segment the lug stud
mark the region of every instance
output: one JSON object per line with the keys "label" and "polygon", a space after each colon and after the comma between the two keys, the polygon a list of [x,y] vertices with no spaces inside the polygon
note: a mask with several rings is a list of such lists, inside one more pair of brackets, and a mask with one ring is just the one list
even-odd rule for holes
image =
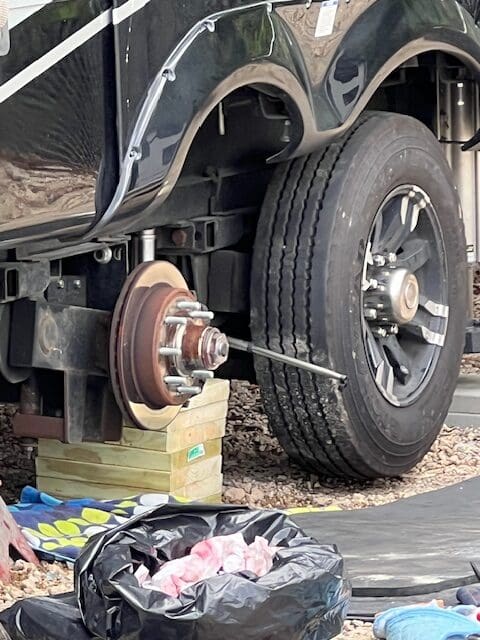
{"label": "lug stud", "polygon": [[180,376],[166,376],[164,377],[164,381],[167,385],[176,386],[181,386],[186,384],[187,382],[187,378]]}
{"label": "lug stud", "polygon": [[178,316],[167,316],[165,319],[165,324],[170,325],[186,325],[188,321],[186,317]]}
{"label": "lug stud", "polygon": [[160,347],[158,351],[159,355],[162,356],[166,357],[173,356],[181,356],[183,351],[179,348],[171,347]]}
{"label": "lug stud", "polygon": [[177,308],[181,310],[189,310],[187,311],[201,310],[202,306],[200,302],[198,302],[191,300],[182,300],[177,302]]}
{"label": "lug stud", "polygon": [[189,317],[193,319],[199,319],[212,320],[214,317],[214,313],[210,311],[199,311],[195,310],[189,312]]}
{"label": "lug stud", "polygon": [[214,374],[212,371],[204,370],[196,370],[192,372],[192,377],[196,379],[203,380],[212,379],[214,378]]}
{"label": "lug stud", "polygon": [[199,395],[202,391],[201,387],[195,386],[180,386],[176,389],[178,394],[183,395],[189,395],[193,396],[195,395]]}

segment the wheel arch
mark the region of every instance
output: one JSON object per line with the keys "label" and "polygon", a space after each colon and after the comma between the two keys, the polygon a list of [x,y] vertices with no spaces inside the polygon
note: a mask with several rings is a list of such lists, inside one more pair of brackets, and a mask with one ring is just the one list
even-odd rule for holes
{"label": "wheel arch", "polygon": [[[325,45],[325,62],[322,66],[309,55],[320,44],[315,35],[315,11],[319,11],[318,2],[301,6],[274,0],[270,2],[259,2],[212,14],[192,27],[161,67],[143,102],[122,163],[120,179],[114,198],[88,235],[95,238],[99,231],[122,232],[141,228],[143,219],[159,208],[173,189],[189,151],[201,126],[224,98],[240,88],[249,86],[274,92],[286,102],[292,124],[290,141],[271,160],[281,160],[305,154],[338,138],[353,125],[388,77],[413,57],[433,51],[441,51],[455,56],[480,76],[480,37],[472,17],[453,0],[444,0],[441,12],[429,2],[420,3],[424,12],[416,22],[415,8],[409,0],[397,0],[393,9],[390,0],[370,0],[357,6],[342,3],[341,10],[347,17],[339,38]],[[381,42],[380,53],[370,44],[372,30],[378,25],[385,26],[391,12],[398,11],[400,4],[405,18],[391,42]],[[351,88],[351,82],[338,82],[338,76],[353,61],[358,85]]]}

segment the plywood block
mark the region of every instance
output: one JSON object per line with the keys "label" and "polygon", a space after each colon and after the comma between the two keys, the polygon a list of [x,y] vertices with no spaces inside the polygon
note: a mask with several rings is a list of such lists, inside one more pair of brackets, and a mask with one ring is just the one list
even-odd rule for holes
{"label": "plywood block", "polygon": [[228,380],[214,379],[213,380],[209,380],[205,383],[203,391],[200,395],[193,397],[188,403],[188,405],[181,410],[182,413],[214,403],[228,400],[230,391],[230,384]]}
{"label": "plywood block", "polygon": [[97,464],[47,458],[37,458],[37,476],[85,482],[91,482],[116,486],[142,487],[149,490],[162,492],[173,493],[175,489],[221,473],[222,457],[216,456],[170,472],[149,470],[118,466]]}
{"label": "plywood block", "polygon": [[[37,481],[37,488],[41,491],[62,499],[92,498],[98,500],[121,499],[152,492],[140,487],[121,487],[90,482],[82,482],[53,478],[39,477]],[[192,501],[221,503],[222,475],[213,478],[209,478],[202,482],[194,483],[175,491],[178,498]]]}
{"label": "plywood block", "polygon": [[170,426],[166,431],[157,432],[145,431],[133,428],[124,428],[122,439],[118,444],[123,447],[127,448],[131,447],[153,451],[160,451],[169,453],[181,450],[207,441],[213,439],[223,438],[225,434],[225,418],[224,417],[199,424],[192,425],[185,427]]}
{"label": "plywood block", "polygon": [[146,406],[138,404],[134,405],[137,417],[148,431],[162,431],[175,421],[181,422],[187,419],[185,415],[194,412],[196,422],[203,421],[201,414],[209,405],[228,401],[229,393],[229,385],[228,381],[218,380],[209,380],[205,385],[204,390],[201,394],[193,398],[183,407],[168,407],[161,411],[156,412],[149,409]]}
{"label": "plywood block", "polygon": [[77,445],[65,444],[55,440],[40,440],[38,446],[38,459],[46,458],[96,464],[113,465],[122,467],[171,472],[176,469],[196,462],[201,459],[208,459],[222,454],[222,441],[220,437],[171,453],[128,447],[124,447],[114,444],[85,443]]}
{"label": "plywood block", "polygon": [[217,475],[213,475],[202,480],[190,483],[184,487],[178,488],[172,492],[174,497],[181,499],[198,499],[204,496],[220,493],[222,492],[223,484],[223,476],[219,474]]}
{"label": "plywood block", "polygon": [[[219,401],[203,407],[186,411],[181,411],[173,421],[166,427],[160,430],[154,431],[137,429],[137,431],[147,434],[169,433],[213,421],[223,419],[225,421],[228,409],[228,401]],[[133,430],[129,427],[125,427],[124,431]],[[119,444],[124,444],[122,439]]]}

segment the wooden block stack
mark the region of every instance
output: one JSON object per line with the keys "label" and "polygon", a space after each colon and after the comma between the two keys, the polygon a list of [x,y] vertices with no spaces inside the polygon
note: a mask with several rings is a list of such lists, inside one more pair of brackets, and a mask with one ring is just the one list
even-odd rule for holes
{"label": "wooden block stack", "polygon": [[207,383],[202,394],[190,402],[188,407],[182,409],[169,425],[158,431],[147,431],[125,427],[120,443],[106,443],[64,444],[58,441],[43,439],[39,441],[36,465],[37,471],[37,486],[40,490],[61,498],[78,498],[113,499],[147,493],[167,493],[181,499],[194,500],[205,502],[220,502],[222,489],[222,439],[224,435],[229,393],[229,381],[213,380]]}

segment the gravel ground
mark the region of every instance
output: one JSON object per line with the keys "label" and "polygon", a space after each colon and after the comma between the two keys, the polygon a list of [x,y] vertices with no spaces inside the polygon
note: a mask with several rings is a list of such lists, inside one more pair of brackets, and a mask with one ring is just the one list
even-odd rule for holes
{"label": "gravel ground", "polygon": [[[233,382],[224,448],[224,501],[269,508],[316,507],[338,506],[343,509],[354,509],[383,504],[402,498],[450,485],[478,475],[480,471],[480,458],[479,454],[480,430],[444,428],[431,452],[415,470],[403,477],[364,483],[334,480],[321,480],[290,462],[274,437],[270,434],[257,387],[244,382]],[[72,589],[72,571],[64,565],[43,563],[40,568],[32,568],[20,560],[13,567],[11,585],[0,585],[0,610],[9,606],[16,600],[27,596],[61,593]],[[0,407],[0,475],[2,496],[8,503],[17,500],[22,486],[34,483],[34,463],[29,449],[21,445],[11,432],[12,407]],[[357,620],[346,623],[344,631],[338,640],[365,640],[372,638],[371,626]],[[463,373],[480,373],[480,356],[466,356],[462,366]],[[480,277],[476,286],[476,315],[480,318]]]}
{"label": "gravel ground", "polygon": [[11,576],[12,576],[10,585],[0,585],[0,611],[9,607],[17,600],[34,595],[52,595],[64,593],[73,589],[73,573],[71,569],[64,565],[56,563],[52,564],[42,563],[41,567],[33,567],[22,560],[17,560],[12,567]]}
{"label": "gravel ground", "polygon": [[478,454],[480,439],[480,430],[444,428],[432,450],[418,467],[404,477],[360,483],[355,481],[321,480],[291,463],[274,437],[270,435],[257,388],[244,382],[233,382],[228,424],[224,447],[225,500],[263,507],[291,508],[296,507],[318,507],[337,506],[343,509],[352,509],[384,504],[399,499],[443,487],[480,474],[480,458]]}

